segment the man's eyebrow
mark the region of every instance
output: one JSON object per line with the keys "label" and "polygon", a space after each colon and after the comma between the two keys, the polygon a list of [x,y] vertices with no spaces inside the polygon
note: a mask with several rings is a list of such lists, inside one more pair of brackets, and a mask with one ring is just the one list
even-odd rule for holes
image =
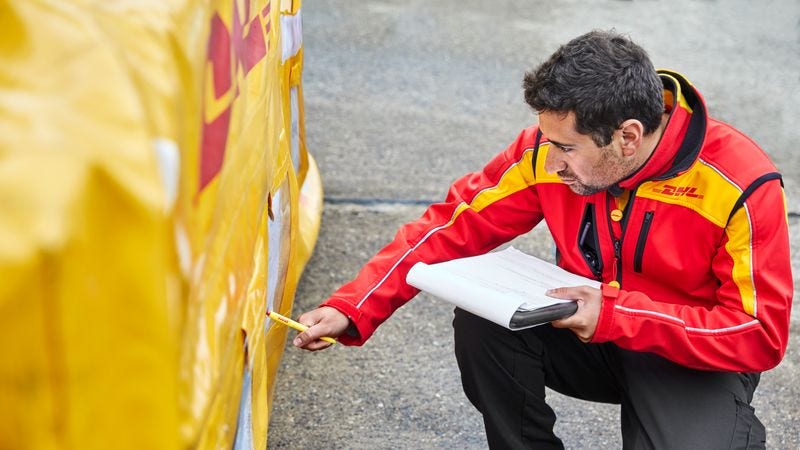
{"label": "man's eyebrow", "polygon": [[569,144],[563,143],[550,139],[549,138],[549,142],[553,144],[558,147],[574,147],[574,144]]}

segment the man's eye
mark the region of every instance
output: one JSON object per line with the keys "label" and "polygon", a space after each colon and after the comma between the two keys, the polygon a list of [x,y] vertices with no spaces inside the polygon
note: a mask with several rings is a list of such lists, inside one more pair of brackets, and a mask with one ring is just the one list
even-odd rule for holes
{"label": "man's eye", "polygon": [[559,145],[556,146],[561,150],[561,151],[566,153],[567,152],[571,151],[573,149],[570,147],[566,147]]}

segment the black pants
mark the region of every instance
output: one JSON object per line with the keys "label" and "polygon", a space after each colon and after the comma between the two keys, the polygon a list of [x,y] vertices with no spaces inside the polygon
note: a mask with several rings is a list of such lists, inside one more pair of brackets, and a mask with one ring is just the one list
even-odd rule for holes
{"label": "black pants", "polygon": [[455,351],[466,395],[483,416],[489,446],[494,449],[563,448],[562,441],[552,432],[556,416],[545,400],[545,386],[565,395],[591,401],[620,404],[623,444],[624,449],[749,449],[765,447],[765,429],[755,415],[750,403],[760,375],[699,371],[686,368],[654,354],[624,350],[611,343],[583,344],[570,331],[545,325],[526,330],[513,332],[457,308],[453,324],[455,331]]}

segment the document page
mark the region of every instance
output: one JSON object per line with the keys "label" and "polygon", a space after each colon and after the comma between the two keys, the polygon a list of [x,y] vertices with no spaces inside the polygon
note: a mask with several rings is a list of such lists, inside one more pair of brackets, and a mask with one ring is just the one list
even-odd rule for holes
{"label": "document page", "polygon": [[406,277],[409,284],[451,303],[474,314],[479,315],[511,330],[510,321],[514,313],[520,308],[531,310],[569,301],[552,298],[545,295],[545,291],[552,288],[578,286],[584,285],[599,288],[600,282],[570,273],[552,264],[522,252],[512,247],[508,247],[504,250],[473,257],[462,258],[435,264],[416,263]]}

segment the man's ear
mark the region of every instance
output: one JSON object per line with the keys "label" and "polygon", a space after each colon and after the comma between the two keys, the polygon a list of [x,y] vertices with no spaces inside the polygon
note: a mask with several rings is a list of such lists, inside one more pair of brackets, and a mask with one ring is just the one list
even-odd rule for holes
{"label": "man's ear", "polygon": [[644,129],[643,125],[639,120],[633,119],[628,119],[623,121],[619,128],[622,141],[621,146],[622,152],[624,156],[632,156],[636,153],[643,143]]}

